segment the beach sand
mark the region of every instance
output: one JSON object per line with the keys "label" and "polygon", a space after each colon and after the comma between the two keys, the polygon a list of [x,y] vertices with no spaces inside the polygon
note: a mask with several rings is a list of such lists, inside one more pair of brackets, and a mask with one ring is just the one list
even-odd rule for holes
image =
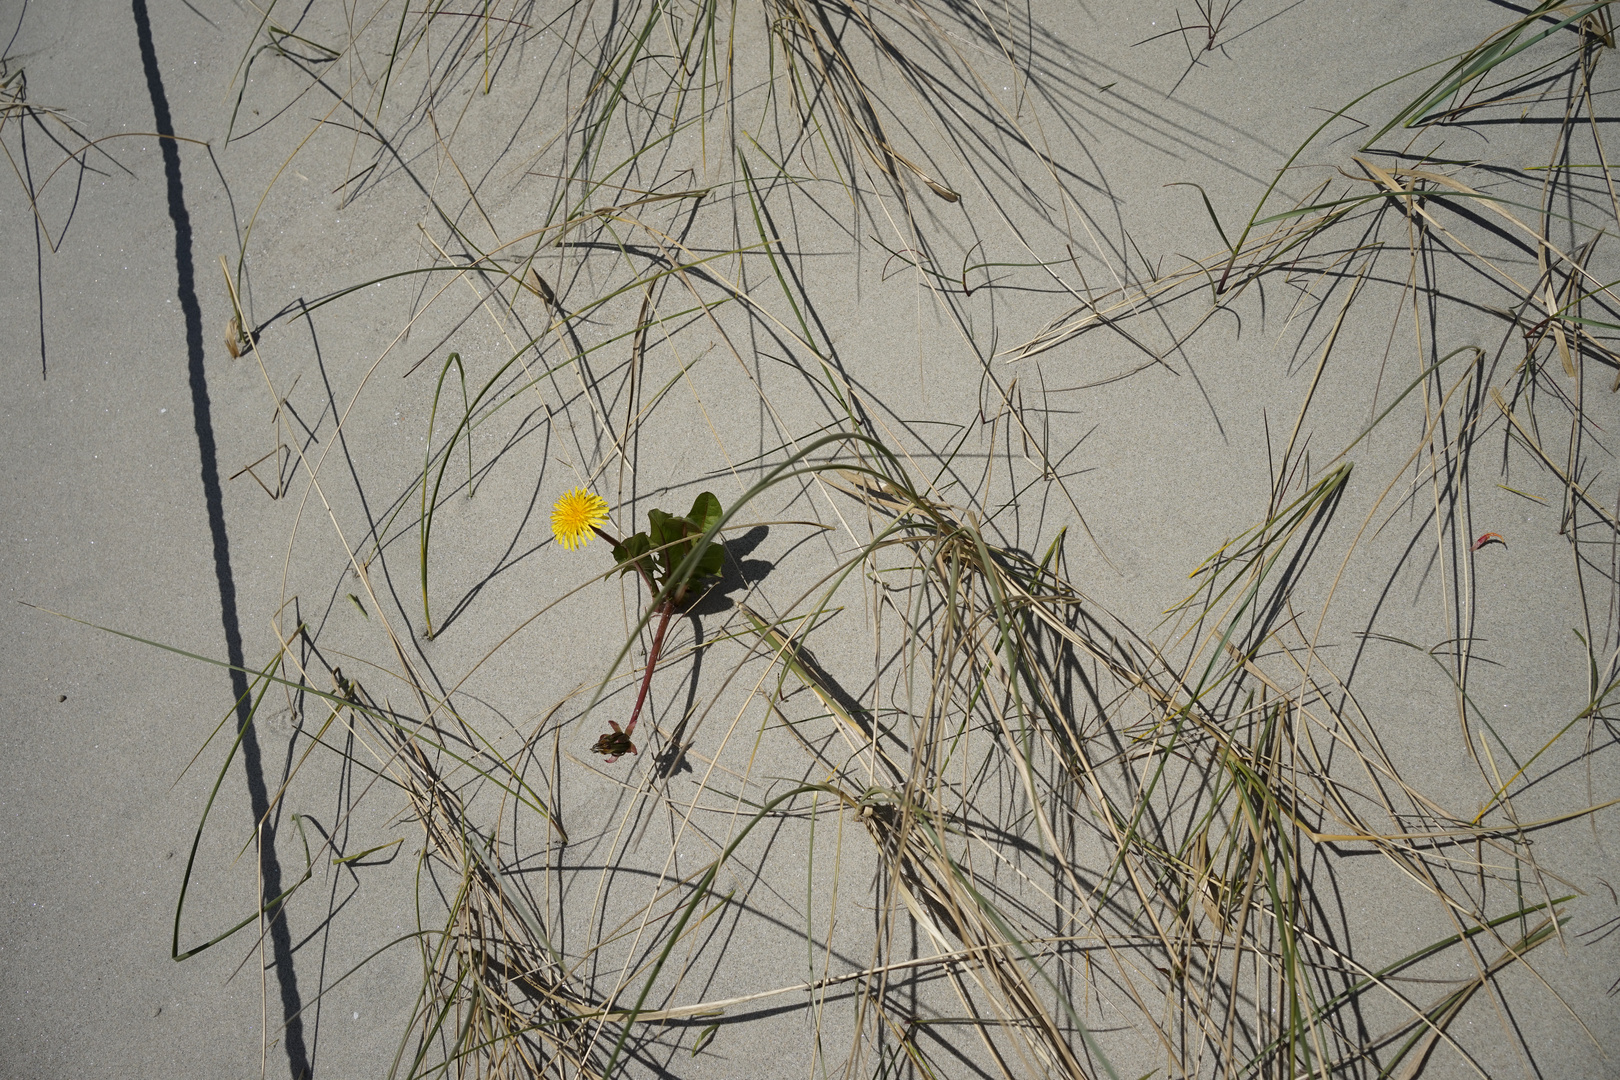
{"label": "beach sand", "polygon": [[[250,5],[0,1],[8,102],[0,270],[0,564],[7,646],[0,658],[0,1075],[23,1078],[388,1074],[418,1006],[423,946],[457,881],[420,873],[424,834],[390,777],[390,754],[335,701],[271,686],[227,767],[243,693],[284,647],[277,676],[342,696],[332,666],[399,715],[424,716],[402,666],[457,702],[457,724],[525,761],[569,838],[534,823],[500,835],[540,909],[559,912],[555,939],[581,986],[632,1005],[653,938],[613,935],[675,877],[691,879],[763,800],[828,774],[765,708],[778,683],[735,603],[786,618],[871,531],[870,508],[817,481],[771,490],[737,517],[726,597],[675,623],[637,755],[607,766],[590,745],[631,704],[646,634],[590,717],[578,718],[643,610],[601,543],[562,552],[546,525],[553,500],[577,484],[604,494],[624,534],[712,489],[729,508],[770,465],[857,415],[940,500],[975,508],[1000,543],[1040,558],[1063,529],[1067,577],[1091,604],[1178,658],[1199,637],[1166,617],[1206,558],[1262,519],[1303,404],[1291,465],[1318,480],[1349,445],[1350,480],[1278,568],[1295,575],[1278,632],[1316,641],[1343,710],[1364,718],[1405,782],[1466,823],[1518,766],[1576,721],[1512,786],[1518,822],[1542,822],[1620,797],[1612,721],[1588,705],[1617,647],[1613,365],[1590,351],[1570,379],[1547,342],[1540,394],[1516,396],[1525,336],[1504,314],[1538,278],[1537,249],[1490,207],[1458,206],[1416,260],[1398,207],[1373,239],[1339,234],[1212,309],[1225,234],[1346,180],[1364,138],[1442,71],[1361,94],[1483,41],[1518,9],[1476,2],[1239,3],[1203,53],[1192,3],[1044,4],[1009,12],[942,4],[904,40],[927,72],[971,69],[976,77],[913,83],[860,52],[906,170],[808,138],[775,163],[762,23],[739,18],[732,118],[684,126],[629,169],[633,124],[606,125],[587,209],[627,204],[652,189],[711,193],[602,215],[577,229],[578,249],[518,240],[553,221],[571,109],[590,87],[561,62],[594,18],[520,5],[487,65],[461,17],[382,75],[398,5],[300,7],[278,54]],[[1542,875],[1475,882],[1478,860],[1506,868],[1504,849],[1446,840],[1424,866],[1495,915],[1569,894],[1563,931],[1470,998],[1427,1060],[1426,1076],[1617,1076],[1614,808],[1528,833]],[[877,914],[882,874],[856,813],[806,798],[768,840],[752,834],[715,889],[731,903],[682,949],[648,1009],[735,997],[861,970],[890,932],[918,957],[939,944]],[[787,994],[733,1010],[694,1053],[709,1018],[653,1030],[624,1067],[633,1075],[789,1077],[834,1074],[876,1022],[845,991]],[[1373,843],[1322,843],[1311,854],[1313,931],[1371,970],[1472,925]],[[893,682],[908,583],[854,574],[809,642],[821,667],[867,709],[916,710]],[[1062,984],[1121,1077],[1168,1067],[1146,1020],[1180,1009],[1167,970],[1143,953],[1131,999],[1120,980]],[[1555,159],[1561,84],[1534,90],[1422,144],[1430,159],[1536,169]],[[455,352],[474,394],[510,356],[527,356],[495,389],[504,411],[452,451],[433,528],[428,639],[418,561],[424,456],[462,417]],[[946,1076],[997,1075],[947,980],[889,988],[885,1008],[933,1019],[921,1041]],[[1596,179],[1569,196],[1547,235],[1568,254],[1617,217]],[[533,263],[573,319],[566,334],[547,331],[557,310],[533,289],[442,267],[539,250]],[[645,289],[593,303],[637,267],[692,264],[660,279],[637,399],[626,386]],[[1481,943],[1397,989],[1426,1008],[1503,951]],[[1558,466],[1576,459],[1589,506],[1508,431],[1488,388],[1505,388]],[[1540,172],[1502,173],[1503,207],[1537,225]],[[1041,915],[1041,842],[1025,831],[1009,851]],[[1027,794],[1011,779],[984,815],[1029,831]],[[660,777],[653,760],[690,712],[688,770]],[[801,688],[774,707],[835,740],[823,709]],[[225,345],[234,287],[258,341],[238,358]],[[1363,1040],[1405,1017],[1383,998],[1344,1037]],[[1586,254],[1592,282],[1615,279],[1612,240]],[[1193,259],[1211,269],[1201,284],[1157,292]],[[1270,645],[1253,661],[1285,682],[1300,676]],[[260,935],[257,901],[298,887]],[[1471,652],[1465,707],[1454,683],[1459,638]],[[179,963],[172,960],[246,919],[247,929]],[[495,821],[496,794],[456,787]],[[1568,401],[1584,409],[1583,443],[1571,442]],[[1277,172],[1340,109],[1279,185]],[[860,1067],[878,1076],[896,1035]],[[463,58],[428,70],[452,39]],[[1092,296],[1119,305],[1087,323]]]}

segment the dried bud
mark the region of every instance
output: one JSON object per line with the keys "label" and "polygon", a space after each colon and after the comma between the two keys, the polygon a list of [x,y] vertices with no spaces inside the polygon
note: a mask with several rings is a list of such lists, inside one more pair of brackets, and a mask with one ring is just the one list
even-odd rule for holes
{"label": "dried bud", "polygon": [[606,755],[606,763],[610,764],[626,753],[635,754],[637,751],[631,740],[630,734],[622,729],[616,722],[609,721],[611,732],[603,734],[592,748],[594,752]]}

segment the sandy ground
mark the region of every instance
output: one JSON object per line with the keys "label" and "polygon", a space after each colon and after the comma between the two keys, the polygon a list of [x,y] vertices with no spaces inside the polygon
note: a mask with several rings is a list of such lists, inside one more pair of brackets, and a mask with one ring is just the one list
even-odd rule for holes
{"label": "sandy ground", "polygon": [[[408,536],[365,590],[345,563],[414,503],[437,370],[450,349],[487,360],[513,330],[468,302],[431,309],[402,342],[395,335],[431,291],[413,279],[375,285],[297,321],[298,306],[431,258],[446,229],[425,207],[474,173],[481,201],[459,200],[458,228],[508,235],[533,226],[535,193],[513,178],[528,149],[507,144],[557,127],[517,72],[511,96],[457,91],[453,166],[419,123],[392,178],[351,198],[343,182],[372,159],[327,89],[357,76],[335,63],[315,90],[293,65],[259,56],[230,127],[258,17],[246,5],[0,1],[6,74],[25,72],[28,103],[57,110],[96,145],[81,170],[39,123],[9,117],[0,137],[26,182],[7,179],[0,217],[0,562],[7,647],[0,659],[0,1075],[26,1078],[267,1075],[372,1076],[388,1072],[418,988],[416,951],[399,947],[342,976],[416,923],[415,829],[382,797],[358,803],[369,777],[318,754],[273,816],[273,857],[255,869],[253,824],[306,749],[312,713],[272,694],[217,789],[177,932],[180,884],[247,682],[225,668],[91,628],[75,618],[208,659],[261,667],[288,626],[307,621],[352,674],[391,661],[375,632],[385,618],[436,674],[453,683],[534,611],[604,569],[600,548],[567,558],[546,543],[545,513],[564,488],[593,476],[647,505],[685,505],[703,482],[729,503],[747,485],[749,462],[830,421],[828,406],[765,360],[778,345],[748,329],[704,360],[718,336],[700,328],[671,348],[695,365],[625,481],[578,400],[475,498],[446,503],[434,569],[443,637],[426,641]],[[1049,409],[1040,430],[1075,502],[1031,498],[1009,530],[1032,551],[1068,526],[1071,567],[1088,594],[1132,625],[1152,626],[1205,556],[1254,521],[1270,489],[1268,446],[1293,423],[1341,297],[1295,323],[1286,291],[1252,296],[1168,362],[1117,382],[1144,354],[1125,337],[1078,337],[1016,370],[999,356],[1075,306],[1021,270],[949,309],[865,237],[875,227],[849,204],[811,194],[775,203],[824,334],[873,418],[921,456],[987,407],[980,355],[1032,388],[1100,384]],[[1094,243],[1082,256],[1141,275],[1220,248],[1195,183],[1233,229],[1323,117],[1384,80],[1472,45],[1517,9],[1490,3],[1240,3],[1222,41],[1192,69],[1180,37],[1137,45],[1194,11],[1162,0],[1134,5],[1044,4],[1030,42],[1049,83],[1074,89],[1028,106]],[[1338,560],[1300,586],[1300,608],[1318,611],[1333,587],[1344,615],[1330,636],[1413,786],[1474,807],[1487,789],[1458,731],[1451,687],[1427,656],[1353,635],[1440,642],[1464,596],[1483,659],[1472,695],[1528,753],[1584,708],[1587,659],[1571,628],[1616,648],[1609,595],[1580,596],[1561,522],[1562,488],[1515,450],[1512,477],[1482,476],[1465,531],[1505,534],[1453,581],[1417,504],[1334,586]],[[1617,943],[1600,929],[1620,912],[1610,812],[1539,834],[1535,854],[1580,893],[1564,937],[1536,953],[1537,979],[1516,970],[1456,1020],[1489,1076],[1618,1076]],[[618,604],[582,592],[481,668],[471,709],[495,731],[529,727],[610,661],[628,626]],[[993,156],[989,142],[940,167],[963,203],[914,198],[962,263],[1059,258],[1037,154]],[[1404,386],[1416,361],[1390,346],[1405,283],[1380,272],[1336,343],[1308,429],[1322,460],[1366,426],[1372,379]],[[705,1056],[652,1054],[634,1067],[676,1076],[811,1076],[804,1009],[788,1009],[724,1029]],[[580,867],[604,860],[631,799],[591,756],[596,720],[560,734],[561,794]],[[1371,871],[1338,892],[1347,920],[1385,929],[1384,962],[1448,932],[1433,900],[1396,875]],[[1587,748],[1560,754],[1520,811],[1535,820],[1620,796],[1612,734],[1598,724]],[[733,929],[726,971],[701,991],[713,998],[802,979],[803,939],[765,925]],[[760,535],[751,603],[779,612],[820,574],[831,545],[777,524]],[[1415,443],[1382,435],[1357,451],[1358,487],[1326,534],[1342,550]],[[1500,341],[1493,286],[1455,273],[1439,351]],[[231,304],[220,259],[234,268],[246,247],[248,307],[266,365],[224,349]],[[179,964],[169,958],[232,926],[306,873],[310,880],[262,938],[249,930]],[[1509,123],[1454,154],[1545,161],[1544,130]],[[792,851],[762,876],[789,916],[804,873]],[[859,633],[817,645],[830,668],[871,663]],[[1599,428],[1619,420],[1604,371],[1592,374],[1587,407]],[[896,85],[888,106],[916,119],[924,145],[945,145]],[[629,297],[592,323],[605,339],[636,317]],[[1426,1075],[1477,1075],[1458,1055],[1439,1049]],[[1602,450],[1588,484],[1613,506],[1613,467]],[[1004,431],[975,435],[965,455],[995,461]],[[734,347],[781,412],[767,410],[726,352]],[[350,865],[332,861],[404,835],[401,850]],[[776,749],[766,774],[803,772],[796,748]],[[308,16],[310,39],[340,28],[336,8]],[[1370,121],[1402,96],[1391,91],[1352,110]],[[313,487],[290,459],[299,451],[323,462]],[[1346,163],[1350,142],[1320,148],[1316,162]],[[820,511],[783,500],[782,520]],[[23,183],[42,191],[37,225]],[[406,115],[403,93],[377,120]]]}

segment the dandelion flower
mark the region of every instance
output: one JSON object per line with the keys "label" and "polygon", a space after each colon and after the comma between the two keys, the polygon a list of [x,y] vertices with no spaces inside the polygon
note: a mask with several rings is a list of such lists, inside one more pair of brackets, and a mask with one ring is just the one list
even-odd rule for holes
{"label": "dandelion flower", "polygon": [[607,502],[585,488],[577,488],[567,492],[554,505],[551,516],[553,532],[558,542],[566,549],[572,550],[583,546],[588,540],[594,528],[606,520],[608,516]]}

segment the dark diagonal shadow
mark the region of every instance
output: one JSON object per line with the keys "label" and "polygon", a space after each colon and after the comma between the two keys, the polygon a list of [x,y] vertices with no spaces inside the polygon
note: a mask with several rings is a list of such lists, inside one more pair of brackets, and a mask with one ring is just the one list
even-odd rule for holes
{"label": "dark diagonal shadow", "polygon": [[[255,729],[251,725],[251,708],[224,514],[204,360],[202,318],[195,285],[191,224],[184,197],[179,156],[170,110],[159,71],[146,1],[131,0],[146,80],[154,111],[166,179],[169,214],[174,225],[178,299],[185,319],[188,369],[203,486],[231,678],[252,811],[255,821],[266,821],[259,848],[262,873],[262,902],[280,895],[283,889],[279,862],[275,854],[275,822],[266,820],[269,802]],[[284,1040],[292,1078],[299,1080],[311,1074],[300,1014],[302,1006],[293,969],[290,933],[278,907],[267,912],[276,973],[285,1024]]]}

